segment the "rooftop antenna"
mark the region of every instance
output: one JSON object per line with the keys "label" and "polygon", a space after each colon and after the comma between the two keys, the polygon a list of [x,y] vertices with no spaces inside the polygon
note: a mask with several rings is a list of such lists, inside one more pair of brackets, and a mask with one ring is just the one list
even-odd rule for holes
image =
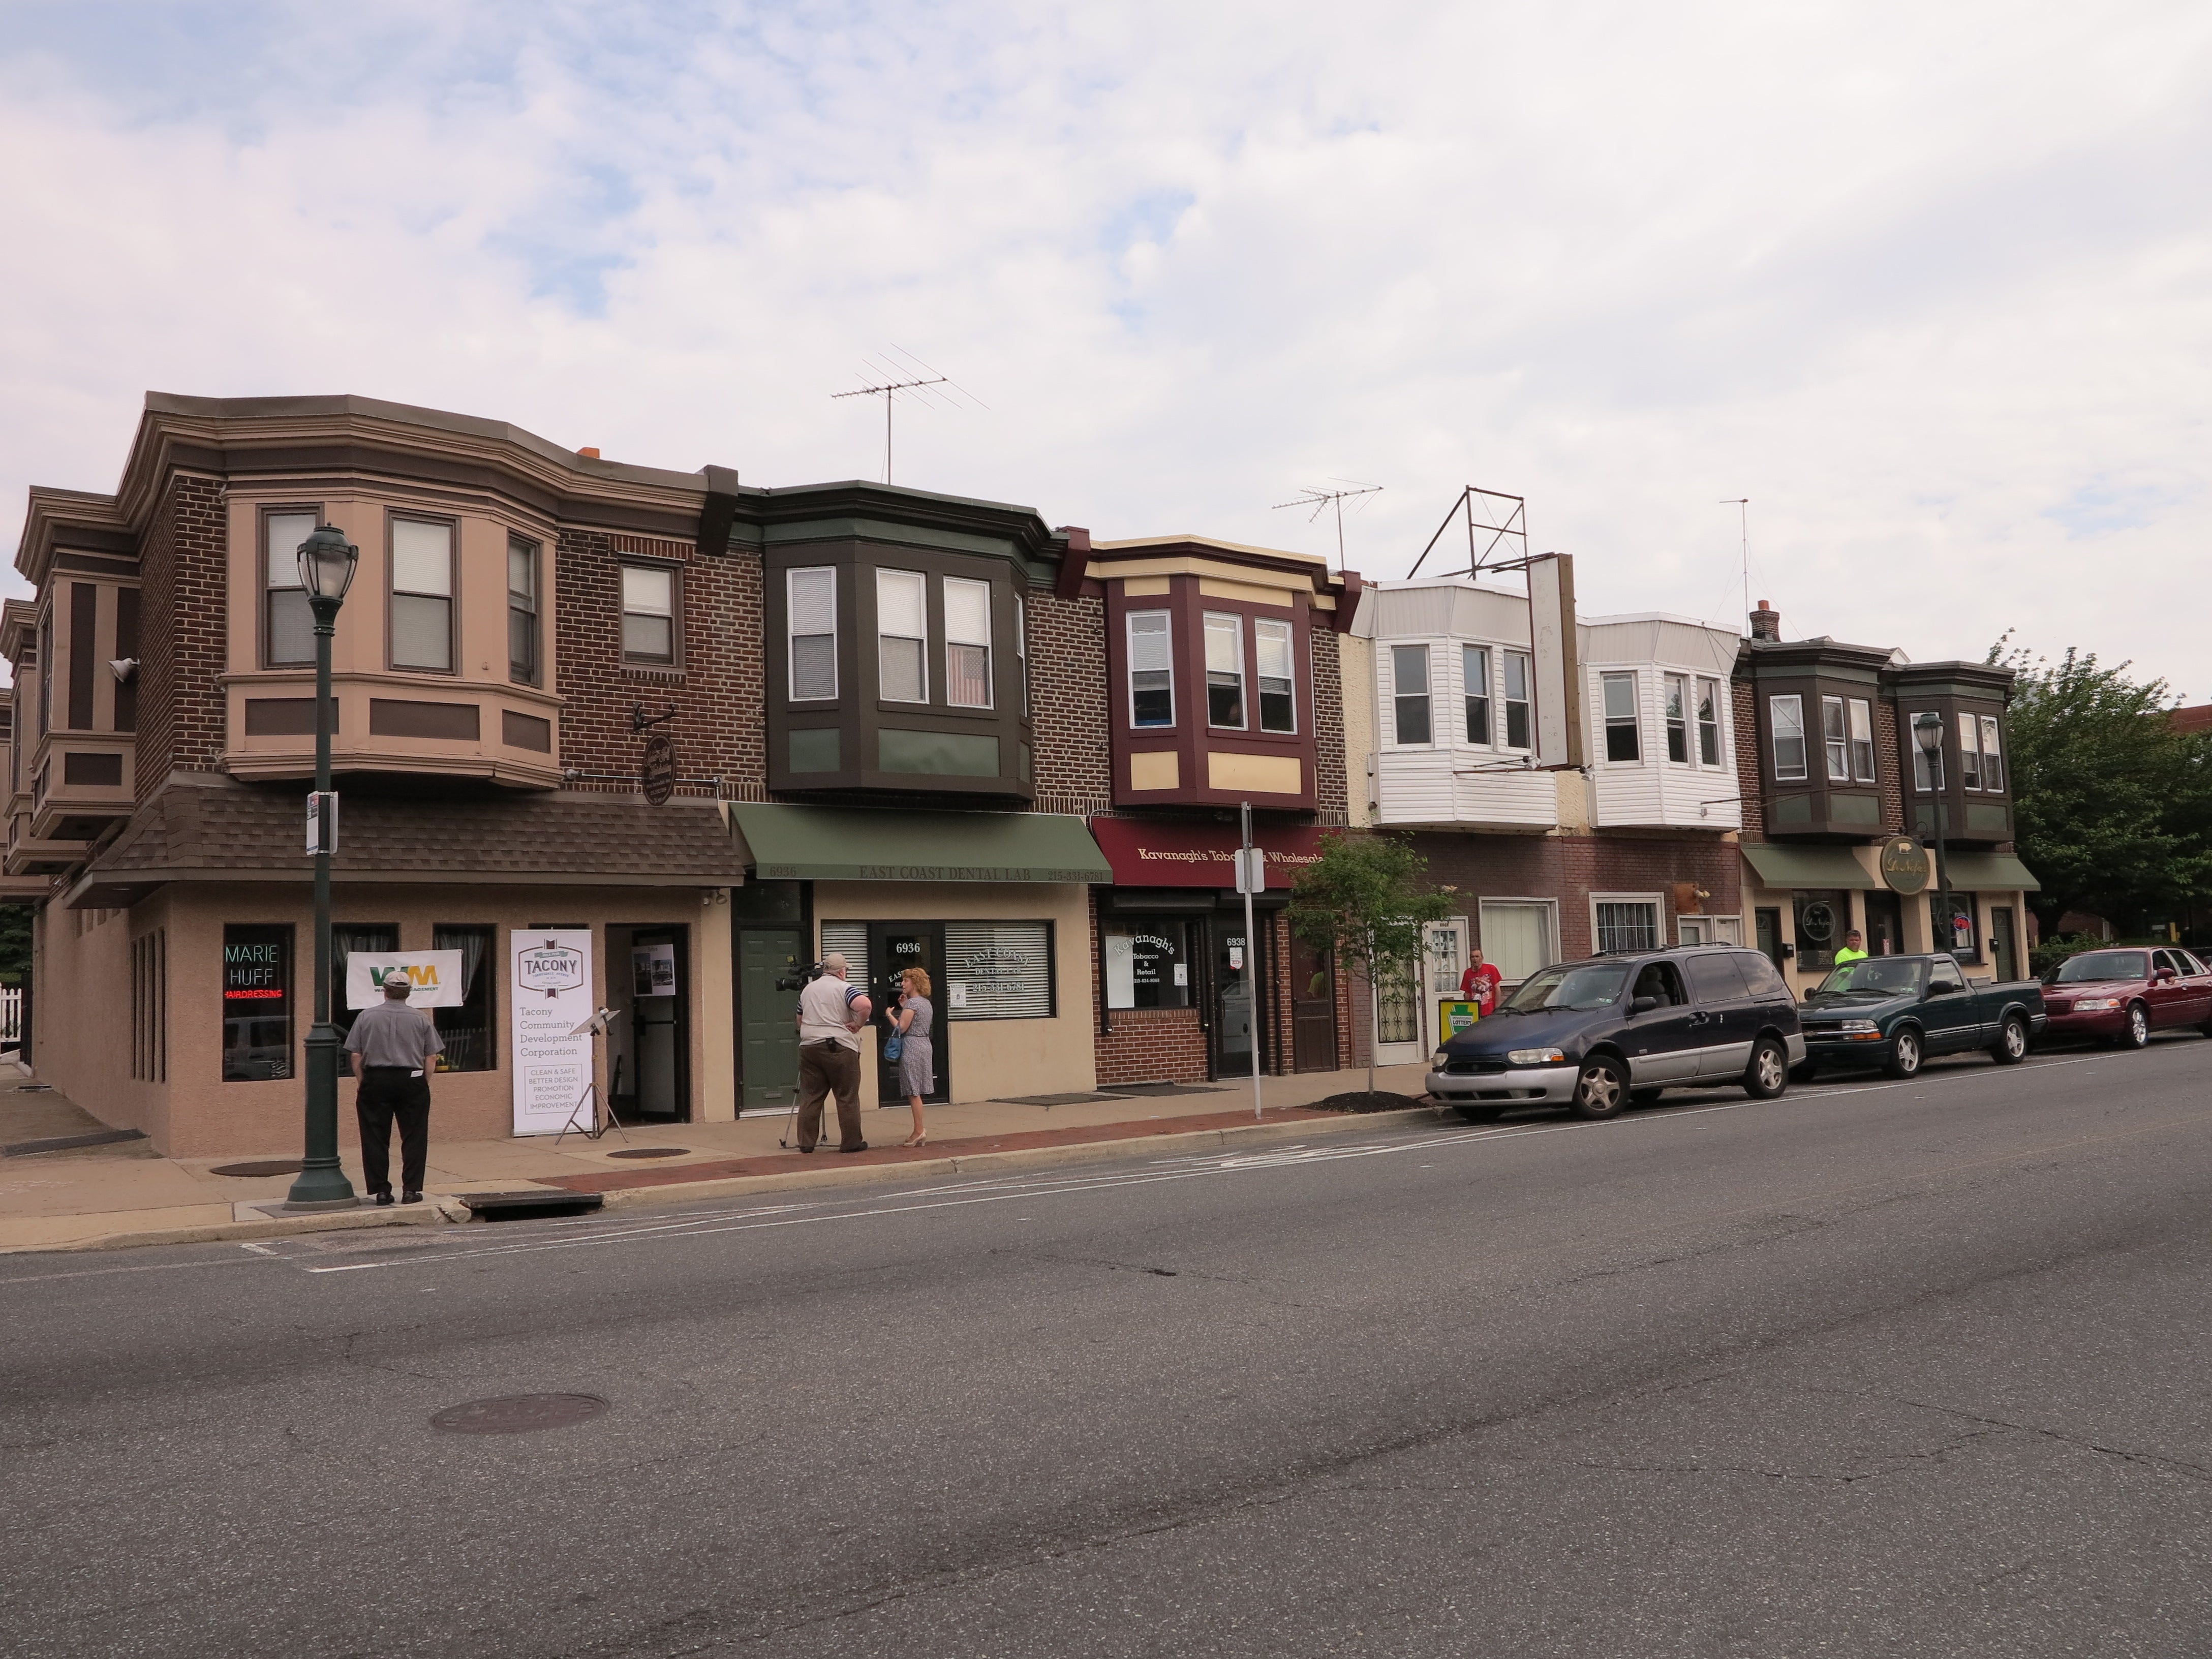
{"label": "rooftop antenna", "polygon": [[[1468,535],[1468,568],[1463,571],[1442,573],[1446,575],[1474,577],[1486,568],[1509,570],[1525,568],[1529,560],[1524,498],[1472,485],[1465,486],[1408,574],[1407,580],[1419,574],[1423,563],[1455,521],[1463,520]],[[1486,535],[1489,538],[1478,548],[1478,541]],[[1493,564],[1492,554],[1504,556]]]}
{"label": "rooftop antenna", "polygon": [[1330,491],[1312,487],[1301,487],[1298,499],[1273,505],[1272,511],[1290,507],[1310,507],[1309,523],[1318,518],[1322,511],[1334,506],[1339,548],[1336,567],[1340,571],[1345,568],[1345,548],[1343,529],[1343,501],[1381,492],[1385,487],[1334,477],[1328,481],[1347,487]]}
{"label": "rooftop antenna", "polygon": [[862,361],[861,379],[873,382],[848,392],[831,394],[834,400],[865,396],[878,396],[884,398],[885,422],[885,452],[884,482],[888,485],[892,480],[893,434],[892,405],[902,393],[912,400],[954,408],[962,406],[953,395],[932,390],[940,386],[951,388],[950,393],[982,408],[988,404],[895,343],[890,354]]}
{"label": "rooftop antenna", "polygon": [[1747,498],[1730,498],[1717,504],[1738,505],[1740,509],[1741,560],[1742,579],[1743,615],[1747,618],[1749,614],[1748,598],[1748,573]]}

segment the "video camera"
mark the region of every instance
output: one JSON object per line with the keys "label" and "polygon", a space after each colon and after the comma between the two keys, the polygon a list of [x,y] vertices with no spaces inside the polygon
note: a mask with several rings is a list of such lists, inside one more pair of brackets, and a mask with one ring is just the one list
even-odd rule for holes
{"label": "video camera", "polygon": [[778,991],[797,991],[822,976],[825,970],[823,963],[817,960],[799,973],[781,977],[775,982]]}

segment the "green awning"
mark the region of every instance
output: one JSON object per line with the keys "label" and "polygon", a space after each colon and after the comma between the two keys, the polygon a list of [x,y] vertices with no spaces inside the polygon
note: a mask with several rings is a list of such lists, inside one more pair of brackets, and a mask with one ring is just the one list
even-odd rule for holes
{"label": "green awning", "polygon": [[1848,848],[1782,846],[1768,843],[1743,843],[1740,850],[1759,876],[1761,884],[1771,889],[1821,889],[1872,890],[1880,884]]}
{"label": "green awning", "polygon": [[1080,817],[1025,811],[988,812],[900,811],[848,807],[731,803],[727,811],[745,846],[754,879],[1106,884],[1113,880],[1110,866]]}
{"label": "green awning", "polygon": [[2007,853],[1948,852],[1947,861],[1951,888],[1960,891],[1987,892],[2020,890],[2039,891],[2040,883],[2018,858]]}

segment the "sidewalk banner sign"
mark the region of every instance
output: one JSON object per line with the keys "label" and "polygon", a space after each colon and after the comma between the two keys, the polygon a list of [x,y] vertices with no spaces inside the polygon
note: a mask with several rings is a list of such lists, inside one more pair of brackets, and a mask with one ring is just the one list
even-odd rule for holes
{"label": "sidewalk banner sign", "polygon": [[514,1133],[517,1135],[557,1134],[568,1122],[592,1075],[592,1038],[578,1031],[595,1015],[589,931],[538,930],[510,933],[512,1051],[514,1055]]}
{"label": "sidewalk banner sign", "polygon": [[389,976],[404,972],[413,986],[407,1006],[419,1008],[461,1006],[465,1000],[463,952],[456,950],[422,951],[410,954],[374,954],[355,951],[348,953],[346,963],[345,1006],[356,1012],[383,1002],[383,986]]}

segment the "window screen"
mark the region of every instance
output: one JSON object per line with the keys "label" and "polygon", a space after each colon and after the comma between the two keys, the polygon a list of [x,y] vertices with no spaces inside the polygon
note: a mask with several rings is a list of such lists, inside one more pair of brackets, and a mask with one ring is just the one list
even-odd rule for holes
{"label": "window screen", "polygon": [[834,567],[793,569],[787,573],[787,612],[790,696],[793,701],[831,699],[837,696],[836,651],[836,609]]}
{"label": "window screen", "polygon": [[536,684],[539,678],[539,645],[538,550],[532,544],[511,538],[508,547],[508,635],[511,679],[518,683]]}
{"label": "window screen", "polygon": [[1876,781],[1875,758],[1870,703],[1863,699],[1852,699],[1849,706],[1852,774],[1856,781],[1870,783]]}
{"label": "window screen", "polygon": [[1689,758],[1687,720],[1688,681],[1686,676],[1668,674],[1664,678],[1665,714],[1668,761],[1676,763],[1687,763]]}
{"label": "window screen", "polygon": [[1974,715],[1961,713],[1957,717],[1958,736],[1961,756],[1961,785],[1964,789],[1979,790],[1982,786],[1978,720]]}
{"label": "window screen", "polygon": [[925,702],[928,700],[926,665],[927,625],[926,580],[920,573],[879,569],[877,574],[877,615],[878,635],[879,695],[886,700]]}
{"label": "window screen", "polygon": [[1821,702],[1825,757],[1828,778],[1833,781],[1849,781],[1850,775],[1849,746],[1844,698],[1824,696]]}

